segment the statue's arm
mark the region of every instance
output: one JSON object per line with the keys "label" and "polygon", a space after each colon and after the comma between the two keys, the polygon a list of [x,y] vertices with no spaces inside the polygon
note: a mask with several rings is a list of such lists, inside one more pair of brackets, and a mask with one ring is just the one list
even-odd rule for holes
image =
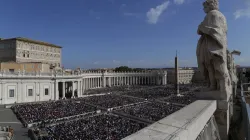
{"label": "statue's arm", "polygon": [[203,23],[202,21],[198,27],[197,32],[198,35],[202,35],[202,31],[200,29],[201,24],[203,24]]}
{"label": "statue's arm", "polygon": [[202,32],[203,34],[212,35],[217,33],[222,34],[222,30],[224,29],[221,29],[225,27],[221,25],[226,21],[222,21],[226,19],[224,19],[219,15],[215,13],[210,13],[212,14],[206,15],[209,17],[206,19],[210,21],[205,22],[206,23],[210,23],[208,24],[203,24],[205,23],[204,22],[200,24],[198,28],[198,31]]}

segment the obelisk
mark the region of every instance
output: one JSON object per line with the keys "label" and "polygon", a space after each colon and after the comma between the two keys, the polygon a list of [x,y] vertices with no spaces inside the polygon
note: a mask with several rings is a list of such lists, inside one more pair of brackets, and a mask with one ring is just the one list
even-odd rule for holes
{"label": "obelisk", "polygon": [[179,94],[179,77],[178,64],[178,59],[177,52],[176,50],[175,63],[175,84],[176,94]]}

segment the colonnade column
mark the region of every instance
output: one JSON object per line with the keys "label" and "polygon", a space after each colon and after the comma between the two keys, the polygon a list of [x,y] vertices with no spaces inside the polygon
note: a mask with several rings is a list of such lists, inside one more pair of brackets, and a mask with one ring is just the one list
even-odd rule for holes
{"label": "colonnade column", "polygon": [[102,78],[100,76],[98,79],[99,85],[98,83],[98,87],[102,87],[102,83],[101,85],[102,81]]}
{"label": "colonnade column", "polygon": [[[110,88],[111,86],[111,77],[108,77],[108,84]],[[105,81],[104,83],[106,83],[106,78]],[[105,86],[106,86],[106,85],[105,84]]]}
{"label": "colonnade column", "polygon": [[55,87],[54,88],[55,100],[58,100],[59,98],[58,84],[58,82],[56,80],[54,85]]}
{"label": "colonnade column", "polygon": [[[7,93],[4,91],[5,86],[5,82],[4,84],[2,81],[1,86],[2,100],[2,104],[5,104],[6,96],[8,97],[9,95],[8,96],[9,92],[8,90]],[[15,92],[16,92],[16,91],[15,90]]]}
{"label": "colonnade column", "polygon": [[[55,96],[54,91],[55,85],[54,87],[55,82],[50,82],[51,86],[51,90],[50,88],[49,93],[51,96],[51,100],[55,100]],[[44,88],[42,94],[45,94],[44,91],[45,93]],[[35,94],[36,94],[36,93],[35,92]]]}
{"label": "colonnade column", "polygon": [[84,90],[87,89],[88,89],[88,84],[87,86],[88,80],[88,78],[84,78],[84,83],[85,87]]}
{"label": "colonnade column", "polygon": [[64,100],[65,96],[65,82],[62,82],[62,97]]}
{"label": "colonnade column", "polygon": [[86,80],[87,79],[83,78],[82,83],[82,93],[81,97],[83,95],[86,87],[85,82],[86,84]]}
{"label": "colonnade column", "polygon": [[77,84],[78,82],[77,87],[78,87],[77,90],[77,97],[80,97],[81,95],[81,81],[79,79],[78,81]]}
{"label": "colonnade column", "polygon": [[136,81],[136,85],[138,85],[138,76],[135,77]]}
{"label": "colonnade column", "polygon": [[99,89],[100,85],[100,77],[98,77],[97,80],[97,86]]}
{"label": "colonnade column", "polygon": [[90,87],[90,78],[87,78],[87,89],[91,88]]}
{"label": "colonnade column", "polygon": [[72,96],[70,97],[75,97],[75,88],[74,81],[72,81]]}

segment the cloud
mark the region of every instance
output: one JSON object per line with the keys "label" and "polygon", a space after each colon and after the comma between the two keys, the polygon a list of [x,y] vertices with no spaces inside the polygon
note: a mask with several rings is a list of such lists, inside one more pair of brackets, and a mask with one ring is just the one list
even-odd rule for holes
{"label": "cloud", "polygon": [[160,5],[156,6],[156,8],[151,8],[146,14],[148,23],[152,24],[156,24],[157,23],[159,18],[163,12],[167,9],[170,3],[171,2],[167,1],[165,2]]}
{"label": "cloud", "polygon": [[99,61],[97,61],[92,64],[97,65],[99,64]]}
{"label": "cloud", "polygon": [[246,6],[248,6],[244,9],[239,9],[234,12],[234,15],[235,19],[240,19],[238,18],[245,17],[250,18],[250,0],[245,0]]}
{"label": "cloud", "polygon": [[120,64],[120,61],[117,60],[113,60],[113,64],[117,65]]}
{"label": "cloud", "polygon": [[174,0],[174,3],[178,5],[179,5],[183,4],[185,0]]}
{"label": "cloud", "polygon": [[246,8],[248,9],[242,9],[236,10],[236,12],[234,14],[235,19],[240,19],[238,18],[245,17],[250,18],[250,7]]}

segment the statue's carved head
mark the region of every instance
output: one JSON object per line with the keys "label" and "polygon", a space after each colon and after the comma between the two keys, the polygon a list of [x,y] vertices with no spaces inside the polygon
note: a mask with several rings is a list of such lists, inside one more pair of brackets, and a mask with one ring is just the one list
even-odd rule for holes
{"label": "statue's carved head", "polygon": [[206,0],[203,4],[204,8],[205,9],[203,9],[205,13],[207,13],[212,10],[218,10],[219,8],[219,4],[218,0]]}

